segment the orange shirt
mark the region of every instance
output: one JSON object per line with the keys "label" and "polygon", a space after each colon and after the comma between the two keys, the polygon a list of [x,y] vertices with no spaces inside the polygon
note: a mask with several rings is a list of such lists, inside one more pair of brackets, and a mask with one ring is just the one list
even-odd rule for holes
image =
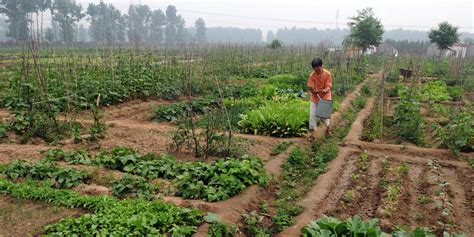
{"label": "orange shirt", "polygon": [[[317,73],[313,70],[308,79],[307,86],[310,88],[317,90],[328,89],[327,93],[320,92],[319,95],[322,99],[327,100],[332,100],[331,90],[332,84],[332,78],[331,74],[328,70],[324,69],[323,68],[321,73]],[[315,95],[312,94],[311,98],[311,102],[318,102],[319,98]]]}

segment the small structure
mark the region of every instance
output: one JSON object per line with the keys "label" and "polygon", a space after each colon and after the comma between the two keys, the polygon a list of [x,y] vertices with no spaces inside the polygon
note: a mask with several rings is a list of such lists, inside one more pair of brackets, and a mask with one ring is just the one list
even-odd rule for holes
{"label": "small structure", "polygon": [[398,57],[398,49],[397,49],[391,45],[385,42],[384,42],[380,44],[377,49],[377,53],[381,55],[393,57]]}
{"label": "small structure", "polygon": [[427,52],[427,56],[431,57],[435,55],[435,57],[440,55],[444,57],[451,57],[462,58],[466,57],[467,49],[468,49],[468,45],[462,42],[458,42],[454,44],[450,47],[450,48],[443,52],[441,52],[438,48],[436,44],[432,44],[428,47]]}
{"label": "small structure", "polygon": [[466,57],[474,58],[474,44],[469,44],[467,48]]}

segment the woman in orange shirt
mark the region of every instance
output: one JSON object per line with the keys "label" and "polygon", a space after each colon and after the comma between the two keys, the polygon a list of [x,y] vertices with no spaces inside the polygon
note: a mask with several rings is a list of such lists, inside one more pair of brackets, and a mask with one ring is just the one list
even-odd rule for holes
{"label": "woman in orange shirt", "polygon": [[332,84],[332,78],[331,73],[327,70],[322,68],[323,63],[320,58],[316,58],[312,60],[311,64],[314,71],[310,75],[308,79],[307,85],[311,94],[310,105],[310,110],[309,129],[311,134],[308,139],[310,141],[314,141],[314,131],[317,126],[318,120],[322,121],[326,126],[326,134],[327,136],[331,135],[330,123],[330,119],[323,119],[317,118],[315,114],[316,112],[317,105],[319,101],[319,97],[324,100],[332,100],[331,90]]}

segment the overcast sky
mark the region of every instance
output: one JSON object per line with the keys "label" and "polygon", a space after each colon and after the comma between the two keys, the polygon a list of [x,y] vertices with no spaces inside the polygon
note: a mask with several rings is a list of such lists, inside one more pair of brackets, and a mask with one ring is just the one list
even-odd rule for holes
{"label": "overcast sky", "polygon": [[[394,0],[390,1],[384,0],[333,0],[324,1],[310,0],[287,0],[283,1],[269,0],[218,0],[212,1],[188,0],[163,1],[159,0],[104,0],[104,2],[113,4],[123,12],[127,12],[129,4],[147,4],[153,9],[166,9],[167,5],[175,5],[179,14],[183,16],[186,22],[186,26],[192,26],[197,18],[203,18],[208,26],[231,26],[247,28],[261,28],[264,32],[284,27],[309,27],[326,28],[345,27],[349,17],[356,15],[356,10],[366,7],[372,7],[386,29],[401,28],[407,29],[428,30],[434,27],[440,22],[447,21],[459,27],[461,31],[474,32],[474,1],[462,0]],[[86,8],[88,3],[97,3],[97,0],[75,0]]]}

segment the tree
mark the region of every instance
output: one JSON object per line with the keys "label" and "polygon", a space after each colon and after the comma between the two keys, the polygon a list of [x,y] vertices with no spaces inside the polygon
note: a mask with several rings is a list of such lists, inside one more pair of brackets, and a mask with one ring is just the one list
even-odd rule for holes
{"label": "tree", "polygon": [[268,31],[266,37],[266,42],[268,43],[272,43],[276,38],[277,40],[277,38],[273,31]]}
{"label": "tree", "polygon": [[149,35],[147,26],[149,22],[151,13],[150,9],[148,5],[130,5],[129,7],[127,20],[128,32],[129,41],[134,43],[137,48],[140,43],[142,43],[143,39],[148,39],[148,35]]}
{"label": "tree", "polygon": [[349,41],[354,45],[361,48],[365,52],[370,45],[378,46],[381,43],[384,30],[380,20],[376,18],[373,12],[372,8],[366,8],[358,11],[358,15],[350,18],[351,22],[348,23],[350,31],[349,37],[350,39]]}
{"label": "tree", "polygon": [[178,16],[177,15],[177,11],[175,6],[169,5],[166,10],[166,20],[167,22],[165,30],[165,43],[169,45],[175,43],[177,39],[177,26],[180,20]]}
{"label": "tree", "polygon": [[29,34],[29,24],[31,20],[29,16],[31,12],[32,13],[37,12],[39,7],[37,1],[27,0],[1,0],[0,5],[0,14],[5,14],[8,18],[7,22],[9,23],[8,29],[7,36],[17,41],[27,41]]}
{"label": "tree", "polygon": [[160,10],[158,9],[159,10],[155,10],[151,13],[150,22],[150,42],[154,43],[155,44],[161,44],[163,40],[164,28],[166,24],[166,17],[164,13]]}
{"label": "tree", "polygon": [[88,41],[88,37],[86,36],[88,36],[87,29],[81,24],[77,29],[75,39],[79,42],[86,42]]}
{"label": "tree", "polygon": [[102,2],[96,5],[94,4],[89,4],[86,12],[89,16],[88,20],[91,22],[90,29],[91,35],[94,40],[98,42],[107,42],[109,45],[114,43],[117,39],[122,16],[121,12],[117,9],[111,4],[107,5]]}
{"label": "tree", "polygon": [[52,8],[52,12],[53,20],[59,24],[61,31],[61,39],[64,43],[71,44],[74,40],[74,35],[76,24],[80,20],[85,16],[82,12],[82,5],[78,4],[73,0],[55,0]]}
{"label": "tree", "polygon": [[178,16],[178,22],[176,26],[177,31],[176,32],[176,42],[179,44],[184,44],[186,41],[186,31],[184,27],[185,23],[185,20],[180,16]]}
{"label": "tree", "polygon": [[453,26],[447,22],[443,22],[438,25],[438,29],[432,29],[428,34],[428,38],[429,38],[431,42],[436,44],[440,51],[441,56],[441,52],[446,50],[450,48],[453,44],[459,41],[460,36],[457,32],[458,28],[454,26]]}
{"label": "tree", "polygon": [[44,39],[49,43],[51,43],[55,42],[55,36],[54,32],[52,28],[48,27],[45,31]]}
{"label": "tree", "polygon": [[202,44],[206,42],[207,41],[206,36],[206,28],[204,20],[201,18],[200,18],[196,20],[195,24],[196,32],[195,39],[198,44]]}
{"label": "tree", "polygon": [[270,44],[268,47],[270,47],[272,49],[277,49],[282,47],[282,44],[280,40],[276,39],[274,39]]}

